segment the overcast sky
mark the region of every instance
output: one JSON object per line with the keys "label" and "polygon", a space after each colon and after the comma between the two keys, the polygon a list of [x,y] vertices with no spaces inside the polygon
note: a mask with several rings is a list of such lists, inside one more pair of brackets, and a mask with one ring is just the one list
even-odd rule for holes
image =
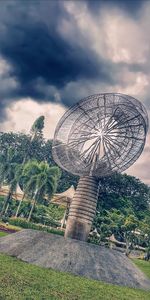
{"label": "overcast sky", "polygon": [[[28,131],[36,117],[45,114],[45,138],[52,138],[56,124],[67,108],[82,98],[95,93],[112,92],[119,92],[131,95],[142,101],[150,114],[150,0],[122,0],[106,1],[84,0],[69,1],[45,0],[24,0],[0,0],[0,102],[1,106],[0,115],[0,131]],[[145,149],[139,160],[126,172],[139,178],[150,185],[150,135],[148,137]]]}

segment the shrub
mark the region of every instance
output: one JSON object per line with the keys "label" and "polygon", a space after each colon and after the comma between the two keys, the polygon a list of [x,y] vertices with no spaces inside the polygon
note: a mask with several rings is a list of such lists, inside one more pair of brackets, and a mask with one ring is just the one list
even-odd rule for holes
{"label": "shrub", "polygon": [[25,220],[21,218],[16,218],[18,219],[12,218],[9,219],[9,224],[21,227],[22,228],[28,229],[32,229],[44,231],[51,233],[62,235],[64,235],[64,232],[58,229],[52,228],[45,226],[40,225],[32,223],[33,222],[28,222]]}
{"label": "shrub", "polygon": [[2,219],[1,217],[2,222],[6,223],[9,222],[9,218],[8,217],[2,216]]}
{"label": "shrub", "polygon": [[60,223],[54,220],[49,217],[45,217],[47,216],[33,214],[32,219],[33,222],[35,223],[39,223],[49,226],[53,226],[51,227],[57,228],[60,224]]}

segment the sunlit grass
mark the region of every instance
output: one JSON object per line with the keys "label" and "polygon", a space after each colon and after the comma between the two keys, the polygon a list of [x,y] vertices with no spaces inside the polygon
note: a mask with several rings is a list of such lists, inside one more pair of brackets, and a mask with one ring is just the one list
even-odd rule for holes
{"label": "sunlit grass", "polygon": [[0,237],[6,236],[8,234],[5,232],[1,232],[0,230]]}
{"label": "sunlit grass", "polygon": [[91,280],[81,277],[75,276],[71,274],[55,271],[54,270],[41,268],[37,266],[26,263],[6,255],[0,254],[0,283],[0,299],[11,300],[58,300],[60,299],[67,300],[126,300],[132,299],[133,300],[150,300],[150,293],[142,290],[135,289],[113,285],[108,284],[93,280]]}
{"label": "sunlit grass", "polygon": [[137,267],[141,269],[141,271],[143,271],[144,272],[146,276],[150,278],[150,261],[146,261],[138,259],[133,259],[133,261],[136,265]]}

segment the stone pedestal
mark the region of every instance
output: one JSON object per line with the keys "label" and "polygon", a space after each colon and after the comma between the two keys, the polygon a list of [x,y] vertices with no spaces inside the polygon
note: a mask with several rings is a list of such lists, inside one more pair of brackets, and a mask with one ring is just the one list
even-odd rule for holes
{"label": "stone pedestal", "polygon": [[83,241],[87,241],[92,224],[93,220],[96,210],[97,201],[99,192],[99,182],[95,177],[91,176],[85,176],[80,178],[76,191],[70,206],[69,214],[65,233],[65,237],[79,240]]}

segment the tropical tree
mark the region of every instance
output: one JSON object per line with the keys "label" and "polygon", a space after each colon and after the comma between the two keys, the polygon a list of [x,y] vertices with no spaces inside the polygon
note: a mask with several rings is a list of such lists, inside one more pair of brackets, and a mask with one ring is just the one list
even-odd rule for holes
{"label": "tropical tree", "polygon": [[23,165],[25,164],[27,160],[29,155],[30,149],[32,146],[32,141],[34,145],[34,142],[38,140],[38,142],[39,140],[41,144],[43,139],[42,131],[44,127],[44,121],[45,117],[43,116],[41,116],[37,118],[34,122],[32,126],[30,131],[31,135],[30,138],[30,142],[28,146],[28,148],[23,160]]}
{"label": "tropical tree", "polygon": [[128,217],[124,219],[124,223],[121,228],[123,233],[123,235],[126,245],[126,252],[125,252],[127,256],[130,254],[131,247],[134,247],[137,240],[136,237],[136,233],[135,233],[137,228],[138,228],[139,223],[137,218],[133,215],[129,215]]}
{"label": "tropical tree", "polygon": [[146,251],[145,259],[148,260],[150,259],[150,211],[149,213],[145,218],[144,220],[140,222],[140,227],[139,225],[140,233],[140,242],[142,242],[145,247]]}
{"label": "tropical tree", "polygon": [[8,194],[7,195],[4,201],[3,208],[2,206],[1,216],[5,213],[7,212],[9,205],[12,200],[12,198],[13,194],[17,187],[18,178],[19,174],[20,166],[18,163],[18,154],[15,149],[14,149],[10,147],[0,155],[0,165],[1,177],[2,183],[9,186]]}
{"label": "tropical tree", "polygon": [[94,228],[96,228],[102,240],[103,239],[104,240],[112,235],[114,235],[116,239],[120,241],[125,243],[126,250],[125,251],[126,255],[128,256],[132,247],[134,247],[137,241],[136,233],[136,229],[140,228],[139,227],[139,222],[137,218],[132,214],[128,215],[125,215],[118,210],[114,209],[111,209],[113,210],[103,212],[103,216],[99,213],[97,213],[97,216],[94,221]]}
{"label": "tropical tree", "polygon": [[[30,137],[31,136],[20,133],[12,133],[14,132],[8,133],[4,133],[0,132],[0,155],[5,154],[9,148],[13,148],[16,153],[17,155],[18,153],[17,161],[18,163],[22,163],[25,155],[29,147],[30,143]],[[33,153],[33,150],[32,151]]]}
{"label": "tropical tree", "polygon": [[142,218],[142,213],[144,213],[149,209],[150,197],[150,187],[145,184],[139,180],[139,179],[129,175],[125,174],[114,173],[113,175],[108,177],[100,178],[100,191],[97,210],[98,209],[99,211],[106,210],[115,209],[120,210],[124,214],[124,210],[128,209],[133,210],[134,214],[139,218]]}
{"label": "tropical tree", "polygon": [[34,122],[32,126],[30,131],[31,133],[31,142],[34,138],[38,137],[41,137],[42,135],[42,131],[44,127],[44,121],[45,117],[43,116],[41,116],[37,118]]}
{"label": "tropical tree", "polygon": [[23,181],[23,187],[25,195],[26,195],[32,199],[32,203],[30,212],[28,217],[28,221],[30,221],[32,214],[34,208],[37,201],[46,196],[49,202],[52,195],[56,190],[58,181],[61,175],[60,169],[57,167],[51,167],[45,162],[38,163],[37,161],[30,161],[25,164],[22,175]]}
{"label": "tropical tree", "polygon": [[[20,133],[4,133],[0,132],[0,154],[1,154],[6,151],[10,147],[16,150],[18,154],[18,163],[24,163],[28,161],[26,160],[34,160],[41,161],[46,160],[50,165],[54,165],[55,164],[52,158],[51,147],[52,149],[52,141],[48,140],[44,140],[44,138],[34,138],[31,143],[31,135],[28,135]],[[24,159],[25,155],[26,157],[25,162]]]}
{"label": "tropical tree", "polygon": [[0,190],[1,188],[2,187],[4,183],[6,173],[5,175],[5,156],[3,152],[0,156]]}

